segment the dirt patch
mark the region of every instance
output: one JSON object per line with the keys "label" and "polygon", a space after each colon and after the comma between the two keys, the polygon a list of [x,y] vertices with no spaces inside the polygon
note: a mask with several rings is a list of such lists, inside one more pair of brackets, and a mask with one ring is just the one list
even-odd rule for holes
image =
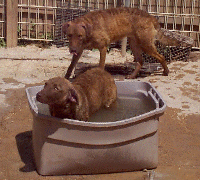
{"label": "dirt patch", "polygon": [[176,80],[181,79],[185,76],[184,74],[180,74],[176,76],[175,79],[178,79]]}
{"label": "dirt patch", "polygon": [[196,71],[190,70],[185,70],[186,73],[193,74],[198,73]]}
{"label": "dirt patch", "polygon": [[[32,126],[33,120],[25,92],[25,87],[43,84],[45,80],[55,76],[63,76],[71,60],[71,56],[66,48],[60,49],[53,47],[44,50],[34,46],[20,47],[8,49],[0,49],[1,58],[0,63],[0,69],[1,73],[0,82],[0,171],[0,179],[6,179],[10,180],[21,179],[48,179],[89,180],[104,179],[108,180],[115,179],[124,179],[139,180],[148,179],[151,175],[157,180],[182,179],[182,180],[195,179],[200,179],[200,135],[199,130],[200,128],[199,101],[200,59],[199,53],[192,53],[192,59],[187,62],[174,62],[169,64],[170,73],[169,76],[162,76],[158,72],[144,78],[139,78],[136,80],[151,82],[153,86],[157,88],[158,91],[166,102],[168,107],[163,116],[160,117],[159,124],[159,165],[154,171],[145,171],[118,173],[97,175],[64,176],[46,177],[38,175],[35,169],[32,147]],[[126,58],[122,58],[119,51],[115,50],[107,56],[107,63],[115,63],[120,62],[131,61],[134,59],[129,53]],[[80,62],[86,62],[97,63],[99,58],[99,52],[86,51]],[[116,75],[116,79],[124,80],[124,76]],[[20,61],[21,57],[25,60]]]}

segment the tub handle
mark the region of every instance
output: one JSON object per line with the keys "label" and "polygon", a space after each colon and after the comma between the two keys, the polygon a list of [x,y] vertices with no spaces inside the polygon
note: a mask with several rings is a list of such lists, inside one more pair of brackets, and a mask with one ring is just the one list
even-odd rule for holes
{"label": "tub handle", "polygon": [[156,109],[159,109],[159,100],[157,100],[156,95],[156,93],[153,94],[151,91],[152,90],[148,91],[148,93],[154,101],[156,105]]}
{"label": "tub handle", "polygon": [[35,112],[38,113],[38,108],[35,102],[36,102],[36,96],[33,96],[32,98],[31,105]]}

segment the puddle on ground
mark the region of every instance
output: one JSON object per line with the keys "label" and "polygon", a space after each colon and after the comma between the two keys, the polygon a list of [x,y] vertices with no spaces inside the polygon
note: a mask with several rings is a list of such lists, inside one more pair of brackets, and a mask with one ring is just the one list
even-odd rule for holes
{"label": "puddle on ground", "polygon": [[[152,111],[150,110],[155,110],[156,106],[153,100],[148,96],[146,96],[142,93],[137,93],[135,94],[130,96],[124,95],[119,95],[116,102],[110,107],[108,108],[103,108],[101,109],[90,117],[89,122],[111,122],[118,121],[134,117]],[[48,105],[39,103],[37,100],[36,103],[39,113],[47,115],[50,115]]]}

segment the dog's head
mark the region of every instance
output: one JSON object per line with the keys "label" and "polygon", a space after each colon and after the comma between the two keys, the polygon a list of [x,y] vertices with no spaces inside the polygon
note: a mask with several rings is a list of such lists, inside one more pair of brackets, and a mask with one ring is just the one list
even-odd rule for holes
{"label": "dog's head", "polygon": [[50,105],[65,105],[70,102],[77,103],[78,105],[78,96],[76,91],[73,86],[67,79],[59,77],[56,77],[51,79],[46,82],[44,87],[41,91],[37,93],[36,98],[36,100],[42,103]]}
{"label": "dog's head", "polygon": [[83,22],[78,23],[72,22],[67,22],[62,25],[62,31],[65,36],[66,34],[69,41],[69,47],[70,53],[72,53],[74,55],[78,55],[78,53],[81,53],[84,48],[84,46],[86,42],[89,37],[91,30],[91,25]]}

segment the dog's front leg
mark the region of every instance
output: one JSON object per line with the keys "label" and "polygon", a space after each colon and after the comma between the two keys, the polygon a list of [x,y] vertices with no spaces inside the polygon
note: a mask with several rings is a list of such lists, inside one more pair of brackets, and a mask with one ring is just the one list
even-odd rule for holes
{"label": "dog's front leg", "polygon": [[83,51],[80,51],[82,52],[75,54],[77,55],[74,54],[72,58],[72,60],[70,66],[69,65],[66,75],[65,73],[65,78],[68,79],[70,78],[71,74],[77,63],[81,56]]}
{"label": "dog's front leg", "polygon": [[100,68],[104,69],[105,65],[105,61],[106,57],[107,47],[106,46],[104,47],[99,49],[100,53],[100,57],[99,66]]}

